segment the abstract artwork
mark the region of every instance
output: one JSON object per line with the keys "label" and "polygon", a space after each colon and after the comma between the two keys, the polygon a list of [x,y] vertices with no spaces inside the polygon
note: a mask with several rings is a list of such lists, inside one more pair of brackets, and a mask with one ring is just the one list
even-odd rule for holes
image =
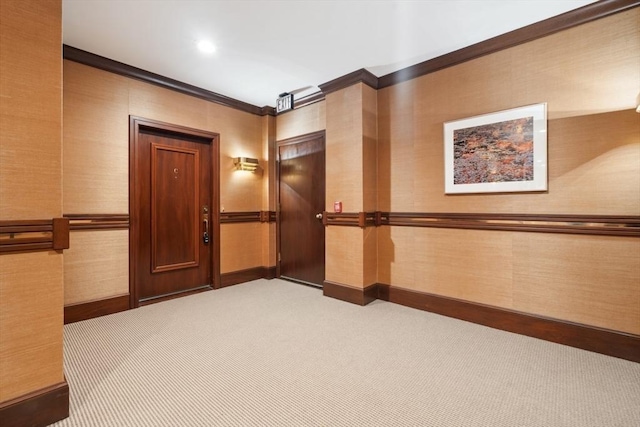
{"label": "abstract artwork", "polygon": [[542,103],[444,123],[445,179],[445,194],[464,193],[541,191],[547,190],[547,165],[546,104]]}

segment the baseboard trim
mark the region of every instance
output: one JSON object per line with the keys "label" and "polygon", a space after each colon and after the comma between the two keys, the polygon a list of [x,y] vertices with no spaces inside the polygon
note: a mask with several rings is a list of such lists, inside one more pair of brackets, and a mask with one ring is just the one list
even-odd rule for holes
{"label": "baseboard trim", "polygon": [[265,279],[272,279],[276,277],[276,266],[268,267],[263,266],[230,272],[221,274],[220,281],[220,288],[234,285],[250,281],[264,278]]}
{"label": "baseboard trim", "polygon": [[262,267],[263,269],[263,278],[270,280],[276,278],[277,276],[276,266],[273,266],[269,267]]}
{"label": "baseboard trim", "polygon": [[[108,298],[68,305],[64,307],[64,323],[67,324],[128,310],[130,309],[130,294],[124,294]],[[276,277],[276,266],[266,267],[263,266],[229,273],[222,274],[220,287],[224,287],[262,278],[268,279],[272,279]],[[162,296],[157,299],[146,301],[141,301],[139,305],[145,305],[152,302],[158,302],[178,296],[183,296],[188,295],[190,291],[174,296]],[[206,286],[203,290],[199,288],[191,293],[212,289]]]}
{"label": "baseboard trim", "polygon": [[323,281],[323,295],[363,306],[368,304],[376,299],[378,294],[378,284],[373,284],[363,288],[358,288],[343,284],[329,281]]}
{"label": "baseboard trim", "polygon": [[162,302],[182,297],[189,296],[203,292],[210,291],[214,289],[211,285],[203,285],[197,287],[168,293],[166,294],[155,296],[145,298],[138,301],[138,307]]}
{"label": "baseboard trim", "polygon": [[378,298],[386,301],[467,321],[502,330],[511,332],[590,351],[627,360],[640,363],[640,336],[605,329],[596,327],[528,314],[476,303],[400,288],[385,284],[377,284]]}
{"label": "baseboard trim", "polygon": [[130,298],[129,294],[125,294],[104,299],[96,300],[64,306],[64,323],[66,324],[80,321],[102,316],[128,310],[130,307]]}
{"label": "baseboard trim", "polygon": [[3,427],[23,427],[27,426],[34,427],[47,426],[68,417],[69,415],[69,387],[65,379],[63,383],[57,384],[0,404],[0,419]]}

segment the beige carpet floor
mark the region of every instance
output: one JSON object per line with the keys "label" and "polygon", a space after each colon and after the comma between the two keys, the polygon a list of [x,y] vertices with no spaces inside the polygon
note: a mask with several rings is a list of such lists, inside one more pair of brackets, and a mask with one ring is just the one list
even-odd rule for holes
{"label": "beige carpet floor", "polygon": [[117,426],[179,427],[188,426],[449,426],[640,427],[640,364],[521,336],[381,301],[362,307],[322,296],[321,290],[275,279],[255,281],[65,326],[65,370],[71,393],[70,417],[54,425],[58,427]]}

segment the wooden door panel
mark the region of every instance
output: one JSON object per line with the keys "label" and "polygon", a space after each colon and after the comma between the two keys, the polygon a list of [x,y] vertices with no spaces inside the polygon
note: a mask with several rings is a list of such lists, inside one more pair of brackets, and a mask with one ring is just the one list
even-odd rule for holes
{"label": "wooden door panel", "polygon": [[[134,147],[135,181],[131,196],[135,198],[132,226],[134,273],[134,305],[201,288],[210,288],[212,284],[211,244],[205,244],[202,238],[204,217],[211,221],[212,193],[212,140],[153,128],[140,127]],[[207,214],[202,212],[207,205]]]}
{"label": "wooden door panel", "polygon": [[279,193],[280,209],[279,213],[280,245],[280,276],[320,286],[324,282],[325,267],[325,231],[321,219],[316,218],[317,214],[323,212],[325,204],[325,145],[323,134],[310,137],[279,146]]}
{"label": "wooden door panel", "polygon": [[199,265],[199,237],[200,232],[199,217],[199,191],[200,175],[198,150],[172,147],[153,143],[151,149],[151,228],[152,273],[195,267]]}

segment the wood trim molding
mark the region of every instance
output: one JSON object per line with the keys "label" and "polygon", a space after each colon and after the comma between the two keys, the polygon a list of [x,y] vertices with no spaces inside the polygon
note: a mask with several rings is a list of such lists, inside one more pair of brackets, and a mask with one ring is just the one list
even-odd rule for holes
{"label": "wood trim molding", "polygon": [[277,270],[276,266],[270,266],[268,267],[262,267],[263,271],[263,278],[269,280],[273,279],[277,277]]}
{"label": "wood trim molding", "polygon": [[92,230],[115,229],[129,229],[130,223],[129,214],[64,214],[64,217],[69,219],[70,230]]}
{"label": "wood trim molding", "polygon": [[323,216],[323,225],[328,226],[350,226],[363,228],[373,226],[398,226],[488,230],[553,233],[636,237],[640,237],[640,216],[539,214],[504,214],[482,213],[442,213],[402,212],[366,212],[336,213],[324,211]]}
{"label": "wood trim molding", "polygon": [[324,211],[323,214],[323,225],[327,226],[329,225],[346,226],[350,226],[364,228],[366,227],[377,226],[376,218],[378,218],[377,212],[364,212],[336,213]]}
{"label": "wood trim molding", "polygon": [[378,89],[379,85],[377,77],[369,71],[365,69],[358,70],[320,85],[319,86],[320,89],[325,96],[330,93],[340,90],[358,83],[362,83],[374,89]]}
{"label": "wood trim molding", "polygon": [[359,305],[365,305],[377,299],[474,323],[502,330],[545,340],[640,363],[640,336],[521,312],[398,287],[380,283],[367,286],[363,289],[326,280],[323,284],[323,295]]}
{"label": "wood trim molding", "polygon": [[65,218],[52,218],[52,233],[53,237],[52,244],[52,250],[62,250],[70,248],[70,238],[69,233],[70,231],[69,220]]}
{"label": "wood trim molding", "polygon": [[192,295],[203,292],[215,290],[210,284],[208,285],[204,285],[193,288],[182,290],[177,291],[155,296],[139,299],[138,303],[138,307],[165,301],[186,296]]}
{"label": "wood trim molding", "polygon": [[271,115],[275,116],[275,108],[267,106],[260,107],[191,85],[119,62],[104,57],[67,45],[63,45],[63,58],[72,61],[141,81],[212,102],[221,105],[260,116]]}
{"label": "wood trim molding", "polygon": [[359,288],[339,283],[328,281],[323,281],[323,295],[363,306],[368,304],[378,298],[378,284],[373,284],[363,288]]}
{"label": "wood trim molding", "polygon": [[129,294],[125,294],[102,299],[74,304],[64,306],[64,324],[66,324],[89,319],[128,310],[130,307],[130,298]]}
{"label": "wood trim molding", "polygon": [[236,271],[221,274],[221,283],[220,287],[225,287],[260,279],[272,279],[276,277],[276,266],[267,267],[263,266],[261,267],[257,267]]}
{"label": "wood trim molding", "polygon": [[276,211],[261,211],[261,215],[260,222],[276,223],[277,219],[277,215]]}
{"label": "wood trim molding", "polygon": [[69,218],[54,218],[50,220],[18,220],[0,221],[0,255],[5,254],[32,251],[42,251],[55,250],[60,251],[69,248]]}
{"label": "wood trim molding", "polygon": [[[543,37],[639,6],[638,0],[602,0],[585,6],[484,41],[442,56],[390,73],[379,78],[366,69],[361,69],[319,85],[321,92],[312,94],[302,98],[295,103],[300,107],[323,100],[325,95],[361,82],[375,89],[385,88],[430,73]],[[67,45],[63,45],[63,58],[72,61],[179,92],[242,111],[261,116],[276,116],[275,108],[269,106],[260,107],[144,70],[119,62]]]}
{"label": "wood trim molding", "polygon": [[[123,294],[112,297],[74,304],[64,306],[64,323],[66,324],[112,314],[130,309],[130,294]],[[227,273],[221,275],[221,287],[232,285],[262,278],[267,279],[272,279],[276,277],[276,266],[269,267],[258,267],[250,269]],[[210,290],[211,286],[204,289],[197,289],[196,292],[200,292],[204,290]],[[183,292],[176,296],[184,296]],[[163,300],[168,299],[167,296],[163,296]],[[192,291],[186,291],[193,293]]]}
{"label": "wood trim molding", "polygon": [[260,113],[261,116],[273,116],[275,117],[277,115],[276,110],[274,107],[268,106],[264,106],[260,108],[261,112]]}
{"label": "wood trim molding", "polygon": [[[294,106],[294,110],[300,108],[310,105],[317,102],[324,101],[325,99],[325,94],[321,91],[316,92],[296,100],[295,99]],[[285,114],[289,111],[282,113]]]}
{"label": "wood trim molding", "polygon": [[605,17],[639,6],[640,2],[636,0],[602,0],[548,19],[527,26],[432,59],[383,76],[378,79],[377,88],[384,88],[446,68],[496,52],[528,42]]}
{"label": "wood trim molding", "polygon": [[312,140],[325,137],[326,131],[324,130],[320,130],[306,134],[293,137],[281,140],[276,141],[276,146],[278,147],[295,144]]}
{"label": "wood trim molding", "polygon": [[223,224],[233,223],[254,222],[260,222],[261,215],[260,211],[249,211],[245,212],[240,211],[236,212],[220,212],[220,223]]}
{"label": "wood trim molding", "polygon": [[417,213],[395,212],[379,212],[376,216],[378,225],[471,229],[553,233],[640,237],[640,216],[575,215],[543,214],[513,214],[469,213]]}
{"label": "wood trim molding", "polygon": [[238,211],[236,212],[220,212],[220,223],[223,224],[235,223],[254,222],[276,222],[276,211]]}
{"label": "wood trim molding", "polygon": [[582,349],[628,360],[640,363],[640,336],[539,316],[456,299],[401,288],[384,284],[377,284],[378,298],[386,301],[475,323],[490,327]]}
{"label": "wood trim molding", "polygon": [[0,403],[0,419],[3,427],[46,426],[66,418],[69,416],[69,386],[65,379],[62,383],[51,386],[12,400]]}

